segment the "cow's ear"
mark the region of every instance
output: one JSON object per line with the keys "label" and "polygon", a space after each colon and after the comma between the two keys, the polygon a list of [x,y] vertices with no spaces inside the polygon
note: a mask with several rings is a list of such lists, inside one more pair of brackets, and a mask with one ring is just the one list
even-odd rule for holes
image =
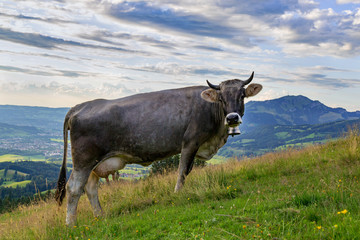
{"label": "cow's ear", "polygon": [[201,97],[205,100],[212,103],[218,101],[218,94],[216,90],[212,89],[208,89],[201,92]]}
{"label": "cow's ear", "polygon": [[255,83],[251,84],[246,88],[246,89],[245,93],[246,97],[251,97],[257,95],[262,89],[262,85],[258,84],[253,84]]}

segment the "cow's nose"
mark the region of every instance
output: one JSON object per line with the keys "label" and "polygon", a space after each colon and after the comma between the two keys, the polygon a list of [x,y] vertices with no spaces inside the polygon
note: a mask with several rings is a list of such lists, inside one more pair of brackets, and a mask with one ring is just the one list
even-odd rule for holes
{"label": "cow's nose", "polygon": [[242,123],[242,120],[239,114],[237,113],[231,113],[226,116],[226,121],[227,125],[232,126],[236,126]]}

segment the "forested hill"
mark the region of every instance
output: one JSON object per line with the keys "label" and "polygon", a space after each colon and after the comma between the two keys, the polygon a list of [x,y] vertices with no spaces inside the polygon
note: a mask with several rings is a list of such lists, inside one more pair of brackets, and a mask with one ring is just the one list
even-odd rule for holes
{"label": "forested hill", "polygon": [[344,136],[349,129],[353,127],[360,126],[360,119],[354,120],[343,120],[329,123],[309,125],[310,124],[302,125],[265,125],[254,128],[245,132],[239,136],[233,138],[229,137],[226,145],[219,150],[218,154],[225,157],[241,156],[245,155],[250,156],[260,155],[270,151],[284,149],[290,147],[303,147],[312,144],[324,143],[332,139]]}
{"label": "forested hill", "polygon": [[276,99],[264,101],[251,101],[246,104],[245,109],[244,123],[243,124],[245,128],[249,128],[266,125],[294,125],[317,124],[327,123],[336,121],[347,120],[352,120],[360,118],[360,111],[353,112],[349,112],[342,108],[332,108],[327,106],[316,100],[315,101],[301,95],[299,96],[287,96]]}
{"label": "forested hill", "polygon": [[304,96],[287,96],[276,99],[263,101],[252,101],[247,103],[245,107],[245,114],[243,118],[243,123],[240,127],[242,134],[233,138],[229,138],[227,143],[217,154],[227,157],[246,155],[246,156],[259,155],[267,152],[289,147],[301,147],[310,144],[319,143],[323,143],[333,138],[342,137],[349,127],[356,125],[360,125],[360,111],[353,112],[349,112],[342,108],[332,108],[325,105],[318,101],[312,100]]}
{"label": "forested hill", "polygon": [[[52,131],[55,130],[62,130],[63,122],[65,116],[69,108],[58,108],[36,107],[23,106],[7,105],[0,105],[0,123],[5,123],[18,126],[29,126]],[[2,136],[0,132],[0,137]]]}

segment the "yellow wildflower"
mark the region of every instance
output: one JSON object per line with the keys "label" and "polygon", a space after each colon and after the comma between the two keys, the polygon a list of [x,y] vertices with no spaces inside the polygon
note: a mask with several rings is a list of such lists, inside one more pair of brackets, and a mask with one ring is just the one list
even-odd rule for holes
{"label": "yellow wildflower", "polygon": [[343,211],[341,211],[342,214],[346,214],[348,212],[345,208]]}
{"label": "yellow wildflower", "polygon": [[337,228],[339,226],[336,224],[335,223],[334,228]]}
{"label": "yellow wildflower", "polygon": [[323,227],[320,226],[315,227],[319,230]]}

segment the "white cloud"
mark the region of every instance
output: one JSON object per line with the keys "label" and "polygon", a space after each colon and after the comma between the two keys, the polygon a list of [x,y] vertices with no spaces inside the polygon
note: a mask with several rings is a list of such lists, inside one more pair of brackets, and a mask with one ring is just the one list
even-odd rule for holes
{"label": "white cloud", "polygon": [[339,4],[360,4],[360,0],[336,0],[336,3]]}
{"label": "white cloud", "polygon": [[[130,88],[120,83],[115,84],[107,82],[103,82],[96,85],[82,82],[78,82],[67,84],[65,84],[54,81],[47,83],[40,83],[32,82],[22,83],[14,81],[0,84],[0,95],[3,95],[0,99],[8,95],[19,94],[18,99],[24,100],[28,96],[33,94],[37,96],[42,96],[47,101],[51,102],[51,106],[71,106],[81,102],[91,100],[95,98],[106,98],[110,99],[122,97],[142,92],[146,92],[151,89],[145,88]],[[55,104],[59,99],[63,99],[57,104]]]}
{"label": "white cloud", "polygon": [[[344,5],[339,8],[333,4],[311,0],[292,0],[288,1],[262,0],[257,2],[232,0],[226,1],[209,0],[191,1],[158,0],[150,1],[127,0],[79,1],[41,1],[29,0],[25,1],[5,0],[0,9],[0,51],[3,56],[0,60],[0,83],[7,81],[17,82],[18,86],[9,92],[30,95],[31,91],[23,92],[31,87],[33,92],[41,92],[46,96],[56,94],[65,100],[67,96],[74,101],[100,97],[117,97],[138,92],[198,84],[204,84],[205,78],[217,82],[232,78],[247,78],[249,73],[254,69],[257,80],[263,81],[268,89],[263,89],[264,96],[274,96],[282,90],[269,91],[276,88],[293,88],[300,91],[303,87],[299,82],[333,89],[337,80],[342,82],[343,86],[357,86],[355,80],[360,78],[357,71],[360,53],[360,9],[352,4]],[[16,98],[7,94],[7,98],[2,98],[0,104]],[[345,1],[336,1],[340,4],[350,3]],[[312,82],[306,79],[312,77],[316,80]],[[339,72],[345,73],[345,77],[339,76]]]}

